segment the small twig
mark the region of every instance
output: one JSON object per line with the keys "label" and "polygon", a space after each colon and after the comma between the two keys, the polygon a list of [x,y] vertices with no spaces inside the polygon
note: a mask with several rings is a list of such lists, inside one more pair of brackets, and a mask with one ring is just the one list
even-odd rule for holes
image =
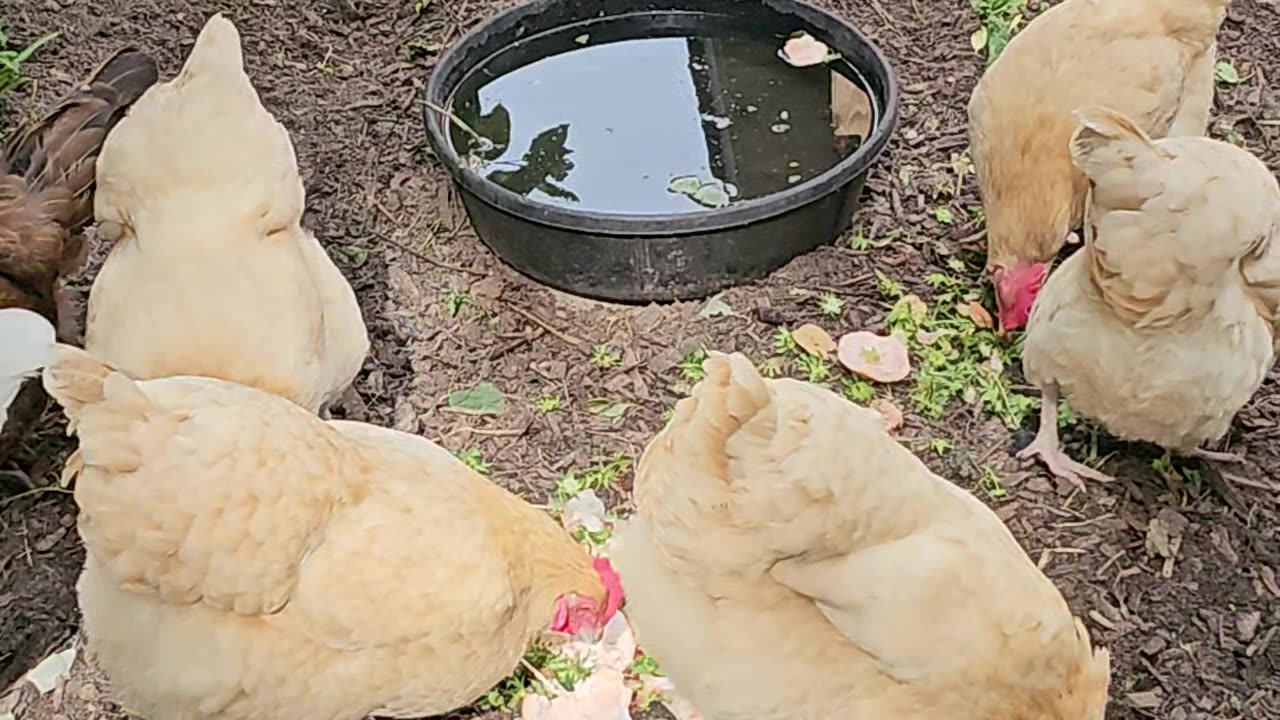
{"label": "small twig", "polygon": [[[527,425],[521,428],[503,429],[488,430],[466,426],[457,428],[452,432],[466,432],[476,435],[495,437],[518,437],[527,433],[529,426]],[[442,408],[442,410],[449,411],[449,408]]]}
{"label": "small twig", "polygon": [[424,100],[425,105],[432,110],[446,116],[461,129],[470,135],[479,144],[482,149],[492,146],[492,141],[482,136],[452,112],[435,104],[428,100]]}
{"label": "small twig", "polygon": [[535,667],[524,658],[522,657],[520,661],[523,666],[542,684],[548,693],[554,697],[561,695],[562,691],[559,688],[558,684],[554,684]]}
{"label": "small twig", "polygon": [[556,329],[534,314],[526,310],[509,302],[503,302],[510,309],[562,341],[577,348],[582,348],[586,343],[580,339]]}
{"label": "small twig", "polygon": [[55,492],[65,494],[73,494],[74,490],[51,486],[42,486],[10,496],[6,498],[0,499],[0,507],[22,499],[42,494],[46,492]]}
{"label": "small twig", "polygon": [[390,244],[422,261],[440,268],[472,275],[483,278],[488,273],[444,262],[430,257],[388,236],[375,232],[374,237]]}

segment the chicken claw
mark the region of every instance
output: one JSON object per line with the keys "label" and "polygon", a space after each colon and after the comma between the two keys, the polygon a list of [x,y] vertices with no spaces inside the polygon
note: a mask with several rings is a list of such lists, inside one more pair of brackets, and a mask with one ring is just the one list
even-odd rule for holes
{"label": "chicken claw", "polygon": [[1083,479],[1087,479],[1102,483],[1113,482],[1115,478],[1069,458],[1062,450],[1059,442],[1057,424],[1058,390],[1056,384],[1048,384],[1042,391],[1042,404],[1039,430],[1033,441],[1016,455],[1019,459],[1038,458],[1054,476],[1072,482],[1080,491],[1085,491]]}
{"label": "chicken claw", "polygon": [[1227,463],[1242,463],[1246,460],[1243,454],[1227,452],[1212,451],[1201,448],[1196,448],[1188,453],[1188,456],[1208,461]]}
{"label": "chicken claw", "polygon": [[1068,457],[1057,444],[1056,440],[1050,444],[1037,435],[1037,439],[1017,454],[1019,459],[1038,458],[1054,476],[1072,482],[1080,491],[1085,491],[1083,478],[1103,483],[1114,482],[1115,478]]}

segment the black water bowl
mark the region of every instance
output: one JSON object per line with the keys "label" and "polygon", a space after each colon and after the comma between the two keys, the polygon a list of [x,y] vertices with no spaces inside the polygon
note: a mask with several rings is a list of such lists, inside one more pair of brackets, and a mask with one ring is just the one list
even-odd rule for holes
{"label": "black water bowl", "polygon": [[[897,123],[899,91],[895,75],[880,51],[858,31],[830,15],[794,0],[536,0],[490,19],[441,57],[428,85],[425,107],[429,143],[459,186],[469,216],[481,239],[500,257],[533,279],[578,295],[619,301],[656,301],[697,298],[765,275],[797,256],[835,239],[851,222],[869,167],[884,149]],[[801,31],[826,44],[831,52],[824,63],[798,68],[778,57],[779,47]]]}

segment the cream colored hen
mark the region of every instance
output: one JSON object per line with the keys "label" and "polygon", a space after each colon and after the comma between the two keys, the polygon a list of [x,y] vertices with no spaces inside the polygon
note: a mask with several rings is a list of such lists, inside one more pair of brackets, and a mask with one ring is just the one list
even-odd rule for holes
{"label": "cream colored hen", "polygon": [[1057,405],[1060,392],[1078,413],[1096,419],[1121,439],[1151,441],[1171,450],[1224,461],[1238,457],[1203,450],[1198,446],[1224,437],[1234,416],[1258,389],[1273,362],[1276,308],[1280,300],[1280,185],[1265,165],[1245,150],[1200,136],[1152,140],[1127,118],[1110,110],[1095,108],[1078,112],[1079,124],[1070,145],[1074,160],[1092,184],[1085,247],[1065,261],[1045,286],[1028,323],[1023,364],[1027,377],[1043,391],[1040,433],[1022,455],[1040,457],[1054,474],[1079,483],[1081,478],[1109,481],[1109,476],[1067,458],[1058,446]]}
{"label": "cream colored hen", "polygon": [[619,530],[612,556],[628,594],[628,612],[640,644],[655,656],[677,687],[709,720],[1050,720],[1101,720],[1109,681],[1109,654],[1092,650],[1089,637],[1052,583],[1036,568],[998,518],[975,498],[933,473],[886,434],[880,416],[818,387],[791,380],[764,380],[744,356],[714,354],[706,362],[707,375],[645,451],[635,481],[636,514]]}
{"label": "cream colored hen", "polygon": [[74,348],[52,345],[53,327],[29,310],[0,310],[0,336],[15,338],[30,327],[21,358],[4,347],[7,371],[16,377],[44,364],[44,386],[64,408],[78,437],[84,466],[75,493],[87,559],[77,589],[90,649],[108,675],[119,702],[151,720],[361,719],[368,715],[416,717],[440,714],[468,704],[513,670],[531,639],[543,631],[596,637],[622,602],[621,588],[607,560],[594,559],[550,517],[467,468],[443,449],[415,436],[356,423],[323,421],[290,401],[256,389],[210,378],[176,377],[136,382]]}
{"label": "cream colored hen", "polygon": [[370,345],[353,290],[312,234],[300,226],[305,196],[289,134],[262,105],[244,69],[239,36],[231,21],[216,15],[207,22],[179,76],[146,92],[108,138],[97,163],[98,189],[94,207],[102,235],[118,241],[94,283],[89,300],[85,347],[95,356],[139,379],[192,374],[229,380],[277,393],[313,411],[323,411],[354,381]]}
{"label": "cream colored hen", "polygon": [[1052,260],[1081,221],[1086,182],[1072,163],[1066,147],[1074,127],[1073,110],[1096,103],[1121,110],[1153,136],[1203,135],[1213,99],[1215,38],[1230,0],[1066,0],[1041,13],[1014,37],[975,87],[968,109],[973,161],[987,219],[988,269],[995,285],[1000,327],[1007,330],[1023,327]]}

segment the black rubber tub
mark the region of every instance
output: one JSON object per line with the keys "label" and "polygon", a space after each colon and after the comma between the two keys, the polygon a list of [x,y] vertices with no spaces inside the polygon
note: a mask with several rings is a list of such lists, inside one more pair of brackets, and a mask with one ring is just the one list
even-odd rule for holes
{"label": "black rubber tub", "polygon": [[[790,0],[536,0],[496,16],[470,33],[441,57],[426,89],[425,115],[430,146],[459,186],[467,213],[480,238],[500,257],[521,272],[552,287],[592,298],[635,302],[692,299],[762,277],[797,256],[836,239],[851,224],[869,167],[883,151],[898,120],[899,91],[895,74],[880,51],[856,29],[816,8]],[[875,120],[859,148],[822,173],[772,194],[693,213],[633,215],[579,210],[523,196],[483,177],[460,156],[450,139],[450,118],[439,110],[451,107],[455,93],[471,71],[496,54],[546,34],[588,29],[617,20],[685,28],[716,19],[778,29],[783,36],[802,29],[825,43],[857,72],[875,108]]]}

